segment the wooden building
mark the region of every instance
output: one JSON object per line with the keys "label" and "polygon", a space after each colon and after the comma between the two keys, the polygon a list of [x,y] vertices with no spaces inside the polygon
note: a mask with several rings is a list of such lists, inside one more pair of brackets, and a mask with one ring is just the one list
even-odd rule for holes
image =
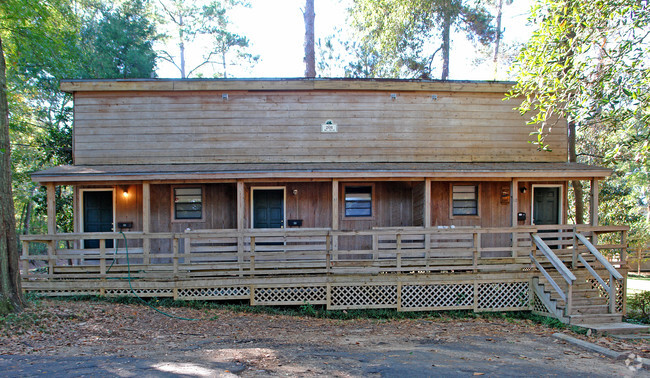
{"label": "wooden building", "polygon": [[[532,128],[515,109],[517,102],[503,100],[512,83],[492,82],[317,79],[261,79],[257,80],[105,80],[61,82],[61,89],[74,94],[74,165],[57,167],[32,174],[33,179],[48,189],[48,234],[23,236],[23,289],[47,295],[89,294],[130,295],[130,284],[139,295],[188,299],[250,299],[251,304],[324,304],[331,309],[388,307],[403,310],[456,309],[495,311],[530,309],[576,323],[619,318],[624,309],[625,227],[598,227],[598,212],[591,211],[590,225],[567,225],[568,180],[590,180],[592,209],[598,209],[598,181],[610,174],[607,169],[567,162],[567,124],[557,119],[548,140],[553,152],[540,152],[529,141]],[[59,233],[55,222],[54,187],[62,185],[74,187],[74,233]],[[622,260],[620,275],[601,255],[597,248],[615,251]],[[607,244],[598,246],[598,234],[607,234]]]}

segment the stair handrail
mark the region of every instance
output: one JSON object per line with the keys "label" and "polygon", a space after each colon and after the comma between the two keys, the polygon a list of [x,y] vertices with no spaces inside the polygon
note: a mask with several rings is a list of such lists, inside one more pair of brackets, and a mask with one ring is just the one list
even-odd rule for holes
{"label": "stair handrail", "polygon": [[545,269],[537,260],[531,251],[530,256],[531,260],[537,268],[546,278],[557,293],[566,303],[566,310],[569,315],[571,308],[571,295],[573,282],[576,281],[576,277],[552,251],[540,237],[535,233],[531,233],[531,238],[536,246],[553,266],[561,275],[567,283],[567,292],[565,293]]}
{"label": "stair handrail", "polygon": [[610,284],[608,285],[585,259],[581,254],[576,255],[579,261],[580,261],[601,286],[608,294],[609,300],[609,312],[614,314],[615,310],[616,296],[615,290],[616,290],[613,280],[622,281],[623,277],[586,237],[580,233],[574,232],[575,237],[584,244],[587,249],[608,272],[610,276]]}

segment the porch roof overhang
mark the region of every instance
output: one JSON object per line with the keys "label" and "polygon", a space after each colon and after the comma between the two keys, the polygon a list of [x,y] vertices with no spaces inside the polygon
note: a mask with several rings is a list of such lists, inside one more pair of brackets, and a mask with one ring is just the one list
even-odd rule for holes
{"label": "porch roof overhang", "polygon": [[169,181],[200,181],[249,179],[288,180],[339,179],[349,180],[360,179],[426,179],[475,180],[532,179],[542,181],[565,179],[595,179],[607,177],[611,174],[611,170],[605,168],[575,163],[468,163],[294,163],[226,164],[152,165],[60,166],[33,173],[32,178],[35,182],[68,184],[80,182]]}

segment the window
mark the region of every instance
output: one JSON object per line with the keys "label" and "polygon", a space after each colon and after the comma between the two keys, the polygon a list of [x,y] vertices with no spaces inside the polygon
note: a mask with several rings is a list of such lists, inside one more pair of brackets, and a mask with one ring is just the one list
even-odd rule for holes
{"label": "window", "polygon": [[367,185],[365,186],[345,186],[345,217],[372,217],[372,185]]}
{"label": "window", "polygon": [[183,220],[188,219],[193,220],[198,219],[202,219],[202,187],[180,187],[173,189],[174,197],[174,218],[178,220]]}
{"label": "window", "polygon": [[478,215],[478,185],[452,185],[452,215],[458,215],[462,216],[467,215]]}

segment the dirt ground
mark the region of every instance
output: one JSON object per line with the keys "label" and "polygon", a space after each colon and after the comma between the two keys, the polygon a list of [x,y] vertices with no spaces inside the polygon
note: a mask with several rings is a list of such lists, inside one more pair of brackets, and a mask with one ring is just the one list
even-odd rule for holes
{"label": "dirt ground", "polygon": [[547,376],[650,376],[631,358],[615,361],[560,341],[550,336],[556,332],[564,332],[614,350],[628,352],[631,357],[650,355],[650,346],[647,341],[625,341],[599,336],[586,336],[535,324],[528,320],[513,320],[489,318],[465,319],[438,318],[403,320],[336,320],[289,316],[233,312],[229,310],[197,310],[185,308],[164,309],[178,316],[205,319],[196,321],[179,320],[164,316],[145,306],[101,302],[44,300],[21,316],[22,321],[0,323],[0,370],[12,376],[51,374],[73,376],[92,375],[111,376],[279,376],[447,376],[522,376],[526,375]]}

